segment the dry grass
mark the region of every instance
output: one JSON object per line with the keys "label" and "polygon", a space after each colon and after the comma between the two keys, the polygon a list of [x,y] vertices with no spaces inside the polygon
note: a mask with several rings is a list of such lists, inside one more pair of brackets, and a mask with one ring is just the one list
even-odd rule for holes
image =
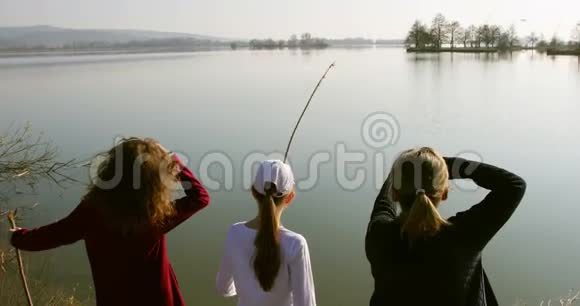
{"label": "dry grass", "polygon": [[[49,282],[43,279],[49,274],[48,260],[46,256],[36,254],[33,258],[24,256],[24,269],[27,275],[30,288],[30,292],[35,306],[62,306],[67,305],[71,306],[90,305],[94,305],[94,291],[90,288],[68,288],[49,286]],[[18,268],[14,249],[9,245],[7,232],[8,228],[5,222],[0,224],[0,305],[15,306],[24,305],[28,305],[27,299],[23,290]],[[29,269],[30,265],[30,260],[34,260],[38,267],[34,272]]]}
{"label": "dry grass", "polygon": [[[58,306],[68,305],[73,306],[90,305],[94,305],[93,299],[89,296],[83,298],[79,297],[75,288],[69,289],[58,288],[47,286],[44,282],[37,280],[30,280],[31,290],[35,305]],[[16,271],[11,272],[0,275],[0,301],[2,301],[2,305],[18,306],[19,305],[27,305],[27,301],[25,296],[23,293]]]}
{"label": "dry grass", "polygon": [[[580,300],[580,291],[570,290],[569,294],[565,297],[557,298],[559,299],[554,299],[544,300],[540,302],[539,306],[569,306],[576,305],[576,302]],[[529,306],[531,305],[521,300],[515,303],[514,306]]]}

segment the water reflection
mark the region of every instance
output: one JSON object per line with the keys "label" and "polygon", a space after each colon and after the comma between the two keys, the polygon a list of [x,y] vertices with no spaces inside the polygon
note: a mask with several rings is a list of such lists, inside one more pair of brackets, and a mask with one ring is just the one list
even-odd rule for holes
{"label": "water reflection", "polygon": [[[105,63],[116,63],[145,62],[153,60],[180,60],[194,57],[200,54],[199,52],[185,52],[181,53],[166,53],[144,54],[124,54],[120,53],[116,54],[86,55],[59,55],[32,57],[0,57],[0,68],[4,69],[9,68],[14,68],[18,69],[26,67],[51,66],[82,65]],[[221,52],[219,51],[209,51],[203,53],[214,52]]]}
{"label": "water reflection", "polygon": [[452,63],[457,60],[462,61],[473,61],[473,60],[485,62],[511,61],[518,57],[518,52],[511,52],[493,53],[489,52],[475,53],[449,52],[445,52],[443,53],[410,53],[406,56],[408,61],[417,62],[434,62],[447,61]]}
{"label": "water reflection", "polygon": [[554,62],[559,61],[566,61],[566,59],[572,59],[580,65],[580,56],[561,56],[551,55],[533,50],[524,50],[520,51],[501,52],[493,53],[489,52],[475,53],[449,52],[435,53],[406,53],[405,58],[407,62],[412,62],[418,64],[424,62],[436,63],[443,62],[450,64],[456,62],[467,62],[471,61],[486,62],[505,62],[516,61],[524,58],[529,61],[543,61],[547,59]]}

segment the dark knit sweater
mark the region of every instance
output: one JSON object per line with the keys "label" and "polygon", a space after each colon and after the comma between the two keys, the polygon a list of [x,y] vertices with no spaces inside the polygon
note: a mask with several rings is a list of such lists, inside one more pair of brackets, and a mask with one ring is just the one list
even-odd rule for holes
{"label": "dark knit sweater", "polygon": [[445,227],[434,236],[427,239],[413,242],[412,247],[400,233],[401,228],[395,204],[387,196],[388,180],[384,185],[375,202],[366,234],[366,252],[375,282],[374,291],[370,302],[370,306],[399,305],[486,306],[494,306],[498,304],[482,265],[481,253],[485,246],[512,215],[524,194],[527,183],[519,176],[494,166],[458,158],[445,158],[450,174],[450,179],[470,179],[489,192],[483,200],[466,211],[461,212],[448,219],[451,225]]}

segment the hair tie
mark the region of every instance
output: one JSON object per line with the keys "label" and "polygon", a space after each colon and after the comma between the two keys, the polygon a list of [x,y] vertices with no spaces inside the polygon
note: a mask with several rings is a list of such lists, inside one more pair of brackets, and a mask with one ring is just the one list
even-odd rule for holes
{"label": "hair tie", "polygon": [[416,191],[416,195],[425,194],[425,190],[423,189],[417,189]]}

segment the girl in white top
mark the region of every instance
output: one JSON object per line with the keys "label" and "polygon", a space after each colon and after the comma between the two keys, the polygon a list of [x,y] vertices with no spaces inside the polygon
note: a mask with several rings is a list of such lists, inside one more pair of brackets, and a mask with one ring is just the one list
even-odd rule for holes
{"label": "girl in white top", "polygon": [[260,164],[252,190],[252,194],[258,204],[259,211],[257,217],[250,221],[235,224],[229,229],[225,245],[225,251],[217,277],[216,286],[219,293],[227,297],[238,295],[238,306],[316,306],[314,285],[307,242],[304,237],[287,229],[280,225],[281,214],[289,206],[295,195],[294,186],[294,177],[290,166],[278,160],[267,160]]}

